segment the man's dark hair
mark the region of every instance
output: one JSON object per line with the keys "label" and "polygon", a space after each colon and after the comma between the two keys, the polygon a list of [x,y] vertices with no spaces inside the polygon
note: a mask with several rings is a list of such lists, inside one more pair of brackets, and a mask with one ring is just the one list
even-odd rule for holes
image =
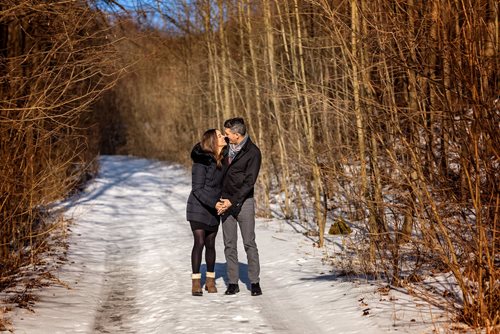
{"label": "man's dark hair", "polygon": [[238,133],[243,136],[245,136],[247,130],[244,122],[243,118],[237,117],[236,118],[232,118],[227,120],[223,123],[225,128],[229,128],[233,133]]}

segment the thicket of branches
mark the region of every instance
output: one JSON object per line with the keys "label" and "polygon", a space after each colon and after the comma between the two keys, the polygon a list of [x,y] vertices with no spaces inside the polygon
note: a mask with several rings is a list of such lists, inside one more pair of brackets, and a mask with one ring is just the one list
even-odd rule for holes
{"label": "thicket of branches", "polygon": [[127,152],[187,162],[191,145],[207,127],[221,127],[223,119],[237,115],[245,117],[253,137],[264,153],[264,163],[259,181],[260,213],[269,216],[271,197],[275,195],[284,218],[306,219],[305,211],[313,211],[322,246],[327,218],[342,219],[366,232],[361,242],[367,245],[366,254],[373,268],[381,268],[393,284],[406,284],[433,271],[452,272],[460,291],[446,291],[464,321],[475,326],[494,326],[499,324],[499,188],[500,109],[498,78],[498,2],[491,0],[410,1],[242,0],[195,1],[142,1],[140,10],[143,21],[152,12],[152,27],[129,28],[129,32],[139,33],[150,28],[152,36],[140,45],[130,44],[126,49],[132,57],[147,53],[151,56],[142,65],[142,70],[127,78],[106,99],[125,134],[121,141]]}
{"label": "thicket of branches", "polygon": [[93,121],[90,112],[90,105],[105,89],[110,88],[117,77],[115,42],[105,16],[97,10],[92,2],[84,1],[7,0],[0,3],[0,290],[10,283],[19,268],[33,261],[38,249],[45,249],[47,237],[55,224],[45,224],[48,213],[47,206],[57,200],[63,199],[89,178],[96,169],[97,143],[98,134],[92,126]]}

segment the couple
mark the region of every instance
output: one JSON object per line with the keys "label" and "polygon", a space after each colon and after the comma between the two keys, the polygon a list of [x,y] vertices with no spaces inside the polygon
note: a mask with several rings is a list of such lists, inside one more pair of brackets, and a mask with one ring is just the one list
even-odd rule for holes
{"label": "couple", "polygon": [[[192,296],[199,296],[203,294],[200,269],[203,248],[205,248],[205,257],[207,269],[205,289],[209,293],[216,293],[215,280],[215,240],[221,219],[227,266],[228,285],[225,294],[230,296],[239,292],[239,267],[237,251],[237,225],[239,225],[248,262],[248,274],[251,284],[251,296],[257,296],[262,294],[259,282],[260,267],[258,250],[255,240],[255,229],[254,186],[259,172],[261,161],[261,154],[259,149],[249,138],[243,118],[233,118],[225,121],[224,126],[225,136],[219,130],[213,129],[207,130],[203,135],[201,141],[195,145],[191,153],[191,157],[193,161],[192,172],[192,188],[187,205],[187,219],[190,223],[194,238],[194,243],[191,255],[192,271]],[[228,141],[230,150],[225,149]]]}

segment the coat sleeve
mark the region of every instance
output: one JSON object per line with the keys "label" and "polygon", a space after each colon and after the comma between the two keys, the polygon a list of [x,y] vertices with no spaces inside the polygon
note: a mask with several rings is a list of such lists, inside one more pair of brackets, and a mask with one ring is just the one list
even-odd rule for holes
{"label": "coat sleeve", "polygon": [[240,207],[243,202],[254,187],[260,170],[261,162],[261,155],[260,150],[257,149],[253,154],[253,157],[250,158],[246,167],[246,171],[245,176],[243,183],[238,192],[228,198],[231,202],[236,208]]}
{"label": "coat sleeve", "polygon": [[198,163],[194,163],[192,167],[192,192],[195,197],[203,204],[209,207],[214,208],[219,199],[220,198],[215,198],[211,192],[206,187],[207,169],[205,165]]}

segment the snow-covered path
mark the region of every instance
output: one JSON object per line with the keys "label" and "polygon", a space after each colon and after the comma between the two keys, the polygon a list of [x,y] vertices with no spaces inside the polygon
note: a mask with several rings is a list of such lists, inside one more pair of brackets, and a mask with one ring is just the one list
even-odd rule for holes
{"label": "snow-covered path", "polygon": [[40,300],[35,307],[35,313],[19,310],[14,314],[13,323],[17,333],[301,333],[385,333],[392,330],[391,314],[385,314],[386,321],[365,316],[357,299],[364,294],[373,295],[374,287],[341,281],[329,273],[330,267],[321,263],[321,251],[311,246],[311,241],[284,222],[276,220],[257,220],[257,241],[261,258],[261,283],[264,295],[251,298],[248,288],[245,252],[240,248],[241,276],[240,293],[234,296],[225,296],[225,269],[221,230],[217,238],[216,282],[220,292],[199,297],[191,297],[190,260],[192,237],[189,225],[185,220],[185,203],[190,190],[190,174],[183,168],[162,163],[124,157],[102,157],[100,175],[70,208],[68,214],[74,218],[67,263],[59,271],[59,277],[72,288],[50,287],[40,292]]}

